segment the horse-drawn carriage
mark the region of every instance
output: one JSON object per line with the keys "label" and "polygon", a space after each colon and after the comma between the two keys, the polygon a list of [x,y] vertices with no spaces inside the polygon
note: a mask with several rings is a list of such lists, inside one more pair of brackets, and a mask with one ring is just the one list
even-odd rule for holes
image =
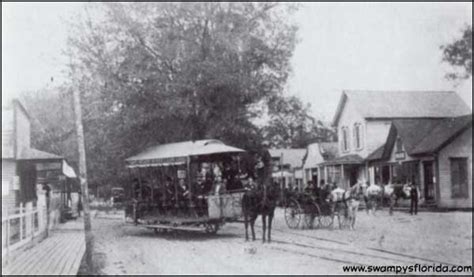
{"label": "horse-drawn carriage", "polygon": [[301,228],[313,229],[318,228],[325,228],[332,227],[335,216],[338,216],[339,222],[339,227],[348,227],[351,222],[347,213],[347,207],[345,201],[333,202],[330,197],[331,192],[329,191],[319,190],[318,193],[303,191],[305,192],[293,192],[290,196],[285,206],[284,215],[287,226],[292,229]]}
{"label": "horse-drawn carriage", "polygon": [[176,230],[199,231],[205,231],[209,233],[216,233],[225,222],[238,221],[242,215],[241,200],[244,193],[242,183],[239,177],[240,167],[238,154],[246,151],[227,145],[217,140],[200,140],[166,144],[152,147],[126,160],[130,175],[138,176],[128,190],[129,198],[126,209],[126,219],[137,225],[158,231]]}

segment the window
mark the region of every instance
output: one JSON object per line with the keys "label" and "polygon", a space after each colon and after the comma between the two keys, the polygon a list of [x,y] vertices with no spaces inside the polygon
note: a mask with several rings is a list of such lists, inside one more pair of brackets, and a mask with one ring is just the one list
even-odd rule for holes
{"label": "window", "polygon": [[469,198],[468,187],[467,164],[467,158],[450,158],[451,176],[451,184],[452,198]]}
{"label": "window", "polygon": [[346,127],[342,127],[342,147],[343,151],[348,151],[349,149],[348,132],[348,128]]}
{"label": "window", "polygon": [[403,152],[403,145],[402,141],[400,137],[397,137],[396,142],[396,153],[400,153]]}
{"label": "window", "polygon": [[362,136],[362,125],[361,123],[357,123],[355,124],[354,125],[353,133],[354,137],[354,144],[356,149],[362,149],[363,145]]}

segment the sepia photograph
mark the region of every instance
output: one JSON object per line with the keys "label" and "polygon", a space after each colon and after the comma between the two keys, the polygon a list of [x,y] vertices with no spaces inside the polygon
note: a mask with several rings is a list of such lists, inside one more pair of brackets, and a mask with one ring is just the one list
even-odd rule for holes
{"label": "sepia photograph", "polygon": [[472,2],[351,2],[218,2],[2,2],[2,275],[401,275],[472,275]]}

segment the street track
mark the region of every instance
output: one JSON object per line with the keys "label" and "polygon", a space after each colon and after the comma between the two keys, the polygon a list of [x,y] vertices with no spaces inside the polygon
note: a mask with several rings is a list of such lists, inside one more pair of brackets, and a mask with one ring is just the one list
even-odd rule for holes
{"label": "street track", "polygon": [[[454,264],[447,262],[430,259],[383,249],[360,247],[354,246],[347,242],[323,238],[315,236],[277,228],[272,228],[272,231],[289,236],[281,236],[273,234],[273,242],[286,246],[286,248],[271,246],[270,247],[276,250],[283,251],[289,251],[303,255],[349,264],[368,265],[412,265],[416,263],[423,264],[430,264],[434,263],[453,266]],[[305,239],[298,242],[293,239],[288,240],[284,237],[300,237]]]}

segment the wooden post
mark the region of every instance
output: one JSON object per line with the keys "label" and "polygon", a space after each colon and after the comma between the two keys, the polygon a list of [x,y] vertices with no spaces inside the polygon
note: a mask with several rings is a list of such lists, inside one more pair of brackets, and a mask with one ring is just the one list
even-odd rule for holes
{"label": "wooden post", "polygon": [[[157,179],[153,178],[153,181],[152,179],[150,183],[151,191],[151,200],[153,204],[154,201],[154,188],[155,180]],[[148,168],[148,175],[150,178],[150,168]]]}
{"label": "wooden post", "polygon": [[73,97],[75,117],[75,123],[78,147],[79,159],[79,177],[81,186],[82,194],[82,202],[84,218],[85,244],[86,242],[85,256],[87,265],[89,270],[92,270],[93,266],[92,258],[93,240],[93,235],[91,229],[91,223],[89,205],[89,197],[87,177],[86,156],[85,149],[84,134],[82,120],[82,114],[80,98],[80,93],[77,88],[73,90]]}
{"label": "wooden post", "polygon": [[344,190],[346,186],[345,185],[345,177],[344,170],[344,166],[345,165],[341,164],[341,173],[340,175],[341,183],[343,187]]}
{"label": "wooden post", "polygon": [[34,223],[33,222],[32,206],[32,202],[28,202],[26,205],[25,223],[26,225],[26,233],[25,237],[28,238],[28,236],[31,236],[31,240],[33,238],[33,234],[32,232],[33,228],[32,228]]}
{"label": "wooden post", "polygon": [[10,231],[10,222],[8,208],[6,208],[5,211],[7,220],[6,221],[7,226],[6,227],[6,257],[8,257],[9,252],[10,236],[11,232]]}
{"label": "wooden post", "polygon": [[25,214],[23,210],[24,206],[24,204],[22,201],[20,204],[20,208],[19,212],[20,211],[19,215],[20,217],[19,216],[20,222],[20,241],[24,240],[23,239],[23,223],[25,222],[23,216],[24,218]]}
{"label": "wooden post", "polygon": [[138,174],[139,186],[140,186],[139,195],[138,197],[141,201],[143,198],[143,194],[142,196],[143,190],[143,188],[141,178],[141,174],[140,167],[137,167]]}
{"label": "wooden post", "polygon": [[[187,158],[187,174],[186,176],[188,181],[189,197],[190,203],[191,215],[195,215],[195,204],[193,198],[193,192],[191,178],[192,178],[191,169],[191,159],[189,155]],[[197,215],[196,216],[197,218]]]}
{"label": "wooden post", "polygon": [[281,179],[281,183],[280,181],[281,187],[281,191],[280,189],[281,194],[280,196],[282,200],[282,201],[287,199],[284,199],[285,196],[283,194],[285,187],[286,187],[284,183],[283,170],[283,151],[280,156],[280,165]]}
{"label": "wooden post", "polygon": [[178,167],[174,165],[172,167],[174,172],[173,173],[174,184],[175,196],[175,204],[176,212],[177,212],[179,207],[178,196],[178,185],[176,180],[178,179],[177,177],[177,173]]}

